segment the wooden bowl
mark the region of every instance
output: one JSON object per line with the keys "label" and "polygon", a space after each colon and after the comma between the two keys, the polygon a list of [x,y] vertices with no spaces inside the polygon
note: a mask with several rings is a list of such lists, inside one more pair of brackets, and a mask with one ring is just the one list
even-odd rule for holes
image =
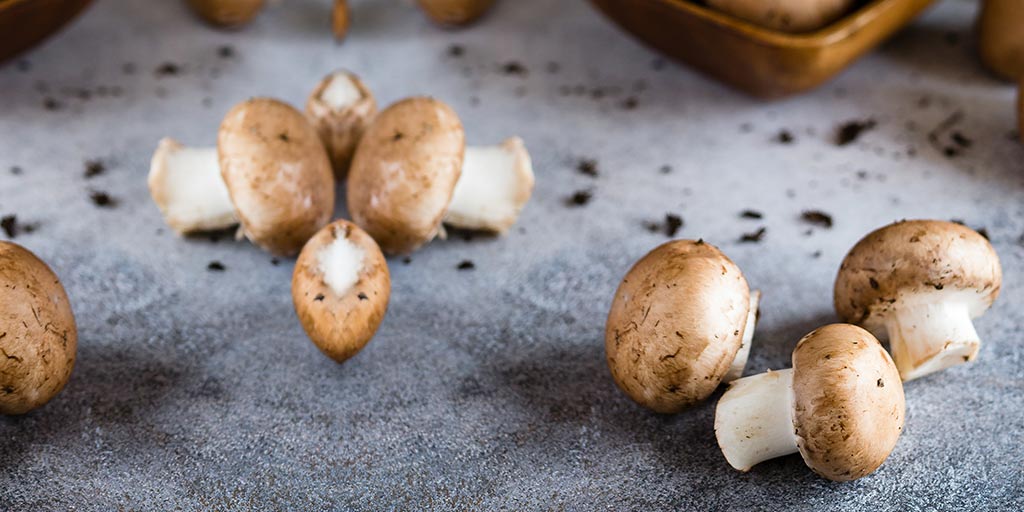
{"label": "wooden bowl", "polygon": [[872,0],[840,20],[815,32],[800,34],[788,34],[760,27],[689,0],[590,0],[608,17],[649,45],[725,83],[758,97],[775,98],[809,90],[822,84],[907,24],[935,0]]}
{"label": "wooden bowl", "polygon": [[71,20],[92,2],[90,0],[0,0],[0,64],[30,48],[58,30]]}

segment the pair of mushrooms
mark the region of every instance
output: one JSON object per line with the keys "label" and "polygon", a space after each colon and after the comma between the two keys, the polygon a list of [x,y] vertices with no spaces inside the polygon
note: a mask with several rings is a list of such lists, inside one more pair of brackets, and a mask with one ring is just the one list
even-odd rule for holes
{"label": "pair of mushrooms", "polygon": [[[408,254],[443,233],[442,222],[460,228],[503,233],[514,224],[533,189],[534,178],[530,158],[521,140],[514,137],[495,147],[466,147],[463,126],[453,109],[433,98],[406,98],[378,114],[371,91],[352,73],[341,71],[326,76],[310,95],[305,115],[283,102],[266,98],[250,99],[232,108],[219,126],[217,148],[188,148],[173,140],[163,139],[153,157],[148,181],[151,194],[169,226],[181,235],[240,226],[239,233],[274,255],[292,256],[301,250],[293,277],[293,300],[304,329],[318,347],[340,363],[358,352],[372,337],[382,321],[389,300],[390,279],[384,254]],[[340,220],[329,225],[334,213],[336,178],[347,178],[348,207],[354,222]]]}
{"label": "pair of mushrooms", "polygon": [[[257,16],[264,6],[265,0],[187,0],[187,4],[203,19],[213,25],[226,28],[236,28],[245,25]],[[494,4],[495,0],[416,0],[420,7],[432,20],[439,24],[448,26],[469,24],[479,18]],[[335,36],[339,39],[344,39],[350,23],[350,13],[347,0],[333,0],[332,25]]]}
{"label": "pair of mushrooms", "polygon": [[[905,407],[902,383],[975,358],[980,342],[970,319],[981,315],[997,297],[1002,277],[998,258],[985,237],[961,225],[942,221],[903,221],[881,228],[863,238],[847,255],[837,275],[834,296],[835,309],[845,323],[820,328],[801,339],[793,352],[791,369],[741,378],[753,336],[760,293],[751,291],[739,268],[718,249],[703,241],[678,240],[657,247],[633,266],[616,292],[606,324],[606,357],[616,384],[636,402],[660,413],[676,413],[709,397],[721,382],[733,382],[717,404],[715,434],[725,457],[731,466],[744,472],[761,461],[799,451],[807,465],[825,478],[841,481],[857,479],[874,471],[887,458],[902,431]],[[872,333],[888,334],[892,359]]]}

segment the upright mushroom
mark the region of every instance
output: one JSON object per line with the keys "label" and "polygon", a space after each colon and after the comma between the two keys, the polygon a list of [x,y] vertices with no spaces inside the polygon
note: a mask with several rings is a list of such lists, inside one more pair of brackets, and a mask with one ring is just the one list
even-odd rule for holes
{"label": "upright mushroom", "polygon": [[348,207],[354,222],[368,232],[388,254],[412,252],[442,232],[442,221],[454,227],[503,233],[513,225],[532,192],[534,177],[529,156],[521,140],[514,138],[495,148],[465,148],[465,137],[461,121],[450,107],[437,99],[418,97],[400,101],[380,113],[361,138],[349,171],[347,193]]}
{"label": "upright mushroom", "polygon": [[314,233],[330,221],[334,208],[334,180],[329,161],[318,134],[301,113],[281,101],[265,98],[254,98],[235,106],[225,117],[220,127],[216,152],[211,148],[187,148],[170,139],[163,139],[153,157],[148,181],[151,194],[169,225],[180,235],[225,228],[241,222],[241,232],[255,244],[274,254],[294,255]]}
{"label": "upright mushroom", "polygon": [[344,179],[359,140],[377,112],[377,105],[372,93],[356,74],[340,69],[323,78],[308,98],[305,109],[317,130],[330,157],[335,175],[338,179]]}
{"label": "upright mushroom", "polygon": [[983,63],[995,74],[1003,79],[1015,81],[1024,79],[1024,5],[1018,0],[983,0],[978,20],[978,48]]}
{"label": "upright mushroom", "polygon": [[902,384],[894,364],[879,342],[868,331],[849,324],[834,324],[817,329],[800,340],[792,355],[792,369],[766,372],[734,381],[723,395],[716,408],[715,431],[719,446],[730,465],[744,472],[762,461],[797,452],[814,472],[827,479],[838,481],[856,480],[875,471],[893,450],[904,425],[905,402]]}
{"label": "upright mushroom", "polygon": [[636,263],[627,274],[617,290],[607,319],[605,336],[607,361],[613,377],[620,388],[637,403],[660,413],[675,413],[706,399],[724,379],[740,377],[746,362],[756,322],[759,292],[751,293],[741,270],[716,247],[703,241],[677,240],[659,246]]}
{"label": "upright mushroom", "polygon": [[58,278],[48,266],[27,249],[10,242],[0,242],[0,365],[0,414],[16,415],[28,412],[45,404],[63,389],[71,374],[76,359],[77,333],[75,321],[67,295]]}
{"label": "upright mushroom", "polygon": [[386,312],[390,294],[390,276],[384,256],[372,238],[357,226],[345,220],[338,220],[322,229],[305,245],[296,263],[292,283],[292,297],[297,314],[306,333],[320,350],[340,364],[355,355],[372,339]]}
{"label": "upright mushroom", "polygon": [[834,292],[834,308],[844,321],[863,326],[876,334],[887,333],[892,354],[903,380],[908,381],[974,359],[981,343],[971,320],[985,312],[997,297],[1001,288],[1002,271],[998,257],[988,240],[973,230],[957,223],[931,220],[899,221],[872,232],[857,243],[846,256],[837,275]]}

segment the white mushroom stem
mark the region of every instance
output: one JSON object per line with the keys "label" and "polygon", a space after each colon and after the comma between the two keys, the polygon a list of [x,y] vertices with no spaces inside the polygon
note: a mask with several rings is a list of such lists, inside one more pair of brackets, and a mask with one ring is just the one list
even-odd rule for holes
{"label": "white mushroom stem", "polygon": [[151,195],[161,211],[168,225],[178,233],[185,234],[229,228],[239,222],[227,188],[221,176],[216,148],[187,148],[171,138],[163,138],[152,158],[148,182]]}
{"label": "white mushroom stem", "polygon": [[333,241],[321,249],[317,256],[317,262],[325,284],[337,297],[343,297],[358,283],[364,264],[366,254],[363,248],[347,239],[344,232],[337,230]]}
{"label": "white mushroom stem", "polygon": [[743,372],[747,363],[754,335],[761,292],[757,290],[750,292],[748,313],[740,347],[728,371],[722,381],[726,383],[733,381],[742,377]]}
{"label": "white mushroom stem", "polygon": [[330,76],[326,85],[317,98],[329,108],[335,111],[341,111],[353,105],[364,97],[363,93],[353,79],[352,75],[344,71],[339,71]]}
{"label": "white mushroom stem", "polygon": [[904,382],[918,378],[974,359],[980,346],[980,339],[972,323],[969,304],[964,301],[943,301],[932,303],[899,304],[886,319],[886,324],[892,356]]}
{"label": "white mushroom stem", "polygon": [[793,369],[778,371],[770,371],[734,381],[720,399],[716,409],[715,422],[715,432],[718,443],[730,465],[736,469],[744,472],[763,461],[797,452],[797,439],[793,422]]}
{"label": "white mushroom stem", "polygon": [[466,147],[463,167],[444,221],[448,225],[459,228],[504,233],[516,222],[520,212],[532,193],[534,176],[530,157],[521,139],[514,137],[504,141],[500,146]]}

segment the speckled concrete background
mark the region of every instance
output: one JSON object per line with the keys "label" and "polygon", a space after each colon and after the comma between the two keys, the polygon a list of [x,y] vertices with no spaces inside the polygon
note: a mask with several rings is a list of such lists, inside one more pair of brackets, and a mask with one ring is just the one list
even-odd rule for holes
{"label": "speckled concrete background", "polygon": [[[105,0],[48,44],[0,71],[0,213],[38,228],[16,238],[55,267],[73,300],[80,331],[79,361],[67,389],[46,407],[23,417],[0,419],[0,510],[650,509],[1011,510],[1024,503],[1021,438],[1024,427],[1023,269],[1024,265],[1024,146],[1012,140],[1014,89],[989,78],[972,57],[970,1],[946,1],[901,35],[818,92],[778,103],[758,103],[667,62],[628,38],[580,1],[506,1],[482,23],[466,31],[438,31],[405,2],[355,1],[353,30],[343,46],[330,42],[325,1],[293,0],[273,7],[241,33],[218,32],[199,25],[179,3]],[[835,318],[830,306],[832,277],[845,250],[870,229],[903,217],[957,218],[988,231],[1005,267],[1004,293],[992,311],[976,323],[985,343],[977,363],[907,385],[908,425],[894,453],[876,474],[855,483],[835,484],[817,478],[794,456],[762,464],[746,475],[731,471],[713,440],[713,401],[679,416],[654,416],[616,390],[604,363],[603,324],[612,293],[630,264],[666,237],[645,228],[668,213],[680,215],[685,223],[677,236],[702,237],[722,247],[765,294],[760,328],[747,373],[785,366],[799,336]],[[342,367],[322,356],[301,332],[289,298],[291,261],[278,262],[244,242],[179,239],[167,232],[144,186],[149,157],[159,137],[171,135],[193,144],[212,143],[220,117],[236,100],[267,94],[299,104],[321,75],[340,65],[360,72],[384,104],[410,94],[434,94],[456,107],[476,144],[523,135],[536,161],[538,188],[517,229],[508,238],[437,241],[405,263],[394,259],[392,306],[376,340]],[[878,124],[850,146],[833,143],[837,125],[866,118]],[[831,230],[801,222],[801,211],[821,209],[835,218]],[[927,133],[958,111],[963,117],[933,145]],[[569,207],[566,199],[580,189],[593,193],[588,205]],[[114,207],[99,208],[89,199],[92,192],[109,193]],[[84,178],[85,161],[99,159],[106,171]],[[739,237],[766,226],[761,243],[739,243]],[[596,178],[576,170],[582,159],[596,160]],[[747,207],[764,213],[762,221],[740,219]],[[972,142],[961,146],[950,140],[955,130]],[[455,270],[463,259],[476,263],[473,271]],[[213,260],[224,263],[224,273],[206,270]],[[794,138],[788,145],[776,141],[784,129]]]}

